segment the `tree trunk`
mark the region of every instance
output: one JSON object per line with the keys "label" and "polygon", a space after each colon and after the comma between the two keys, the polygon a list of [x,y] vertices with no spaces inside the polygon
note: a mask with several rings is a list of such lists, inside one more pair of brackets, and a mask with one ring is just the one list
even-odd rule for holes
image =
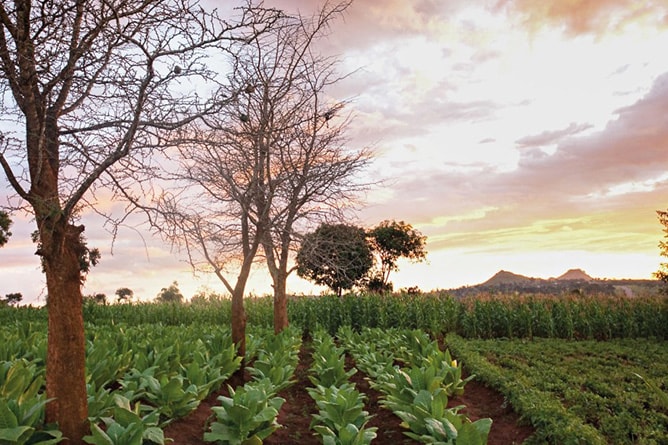
{"label": "tree trunk", "polygon": [[48,342],[46,371],[46,397],[53,400],[46,405],[46,422],[58,422],[60,429],[68,440],[64,442],[70,445],[83,445],[83,436],[89,433],[87,395],[85,380],[85,340],[82,307],[81,276],[79,258],[81,243],[80,236],[84,226],[75,227],[62,220],[55,223],[55,227],[51,230],[40,228],[43,261],[48,293]]}
{"label": "tree trunk", "polygon": [[289,326],[287,307],[286,278],[284,274],[279,273],[274,282],[274,328],[275,334],[278,334]]}
{"label": "tree trunk", "polygon": [[237,353],[242,357],[241,368],[242,372],[245,364],[246,340],[245,336],[246,332],[246,316],[243,299],[243,286],[240,292],[237,288],[232,296],[232,308],[231,319],[232,339],[237,347]]}

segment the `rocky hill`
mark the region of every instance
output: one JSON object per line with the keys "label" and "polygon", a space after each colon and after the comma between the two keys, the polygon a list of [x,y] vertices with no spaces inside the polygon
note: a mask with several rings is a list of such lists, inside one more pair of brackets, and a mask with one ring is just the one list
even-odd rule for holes
{"label": "rocky hill", "polygon": [[648,295],[657,295],[665,291],[665,286],[660,280],[634,279],[601,279],[593,278],[581,269],[571,269],[556,278],[543,279],[524,276],[507,271],[501,270],[489,279],[481,284],[453,289],[447,291],[458,298],[482,293],[505,294],[539,294],[562,295],[567,294],[625,296],[630,297]]}
{"label": "rocky hill", "polygon": [[570,269],[565,273],[554,279],[559,280],[577,280],[590,281],[595,280],[581,269]]}
{"label": "rocky hill", "polygon": [[492,286],[521,283],[529,283],[534,282],[539,279],[524,276],[507,271],[501,270],[489,279],[480,285],[483,286]]}

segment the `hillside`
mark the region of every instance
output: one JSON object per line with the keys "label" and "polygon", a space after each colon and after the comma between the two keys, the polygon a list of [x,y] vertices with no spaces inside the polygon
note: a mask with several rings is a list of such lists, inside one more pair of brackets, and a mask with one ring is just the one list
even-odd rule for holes
{"label": "hillside", "polygon": [[477,294],[481,292],[486,293],[528,293],[562,295],[568,293],[574,293],[584,295],[591,295],[595,294],[635,296],[657,294],[662,284],[656,280],[608,279],[597,279],[590,276],[583,269],[571,269],[556,278],[545,279],[529,277],[504,270],[500,271],[483,283],[472,286],[467,286],[456,289],[448,289],[452,294],[459,297]]}
{"label": "hillside", "polygon": [[526,283],[532,282],[538,279],[528,277],[510,272],[509,271],[501,270],[492,277],[480,285],[483,286],[493,286],[509,284]]}
{"label": "hillside", "polygon": [[556,280],[579,280],[590,281],[595,280],[581,269],[571,269],[567,271],[567,272],[556,278]]}

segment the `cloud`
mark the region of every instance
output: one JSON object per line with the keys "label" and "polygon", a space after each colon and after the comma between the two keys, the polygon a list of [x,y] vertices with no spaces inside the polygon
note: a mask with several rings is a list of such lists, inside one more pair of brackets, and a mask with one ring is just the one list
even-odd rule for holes
{"label": "cloud", "polygon": [[577,248],[634,250],[643,249],[654,251],[658,237],[655,210],[667,206],[668,178],[664,167],[668,164],[668,72],[656,79],[650,91],[634,104],[617,110],[615,118],[599,131],[580,134],[588,125],[574,123],[563,129],[525,136],[519,139],[519,148],[550,143],[556,144],[556,151],[541,156],[522,154],[515,170],[502,172],[483,165],[453,170],[436,164],[429,172],[417,176],[403,175],[394,188],[395,193],[392,199],[373,210],[374,215],[385,211],[395,215],[400,208],[402,218],[434,235],[438,241],[431,246],[440,248],[473,245],[486,249],[496,246],[501,249],[524,247],[529,250],[543,248]]}
{"label": "cloud", "polygon": [[592,128],[592,125],[584,123],[580,124],[572,123],[568,127],[558,130],[541,132],[540,134],[526,136],[516,141],[516,144],[521,147],[539,147],[548,145],[559,142],[563,138],[567,136],[571,136],[586,130]]}
{"label": "cloud", "polygon": [[568,34],[573,35],[589,34],[598,35],[618,32],[631,24],[646,23],[652,26],[668,27],[668,5],[660,0],[639,1],[635,0],[574,0],[570,1],[558,0],[500,0],[495,7],[496,10],[505,10],[510,17],[519,13],[520,20],[530,31],[535,32],[546,26],[561,28]]}

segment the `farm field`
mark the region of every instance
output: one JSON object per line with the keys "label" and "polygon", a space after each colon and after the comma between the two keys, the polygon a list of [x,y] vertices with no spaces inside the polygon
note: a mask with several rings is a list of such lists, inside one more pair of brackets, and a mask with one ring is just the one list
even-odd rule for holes
{"label": "farm field", "polygon": [[[249,326],[244,373],[229,334],[229,303],[222,299],[201,304],[85,306],[90,432],[87,442],[93,444],[221,443],[323,443],[441,443],[538,444],[587,443],[668,444],[668,348],[666,344],[667,306],[664,298],[629,300],[589,298],[502,297],[460,301],[444,295],[399,295],[382,297],[361,295],[343,298],[319,297],[294,298],[290,306],[291,327],[276,337],[271,328],[271,301],[268,297],[247,300]],[[44,309],[0,307],[0,443],[58,443],[61,439],[56,426],[43,424],[46,331]]]}
{"label": "farm field", "polygon": [[520,415],[537,429],[531,443],[572,443],[579,438],[581,444],[668,444],[668,344],[664,340],[648,339],[619,339],[604,341],[567,341],[559,339],[507,340],[468,340],[456,335],[447,335],[446,344],[476,375],[479,381],[501,392]]}

